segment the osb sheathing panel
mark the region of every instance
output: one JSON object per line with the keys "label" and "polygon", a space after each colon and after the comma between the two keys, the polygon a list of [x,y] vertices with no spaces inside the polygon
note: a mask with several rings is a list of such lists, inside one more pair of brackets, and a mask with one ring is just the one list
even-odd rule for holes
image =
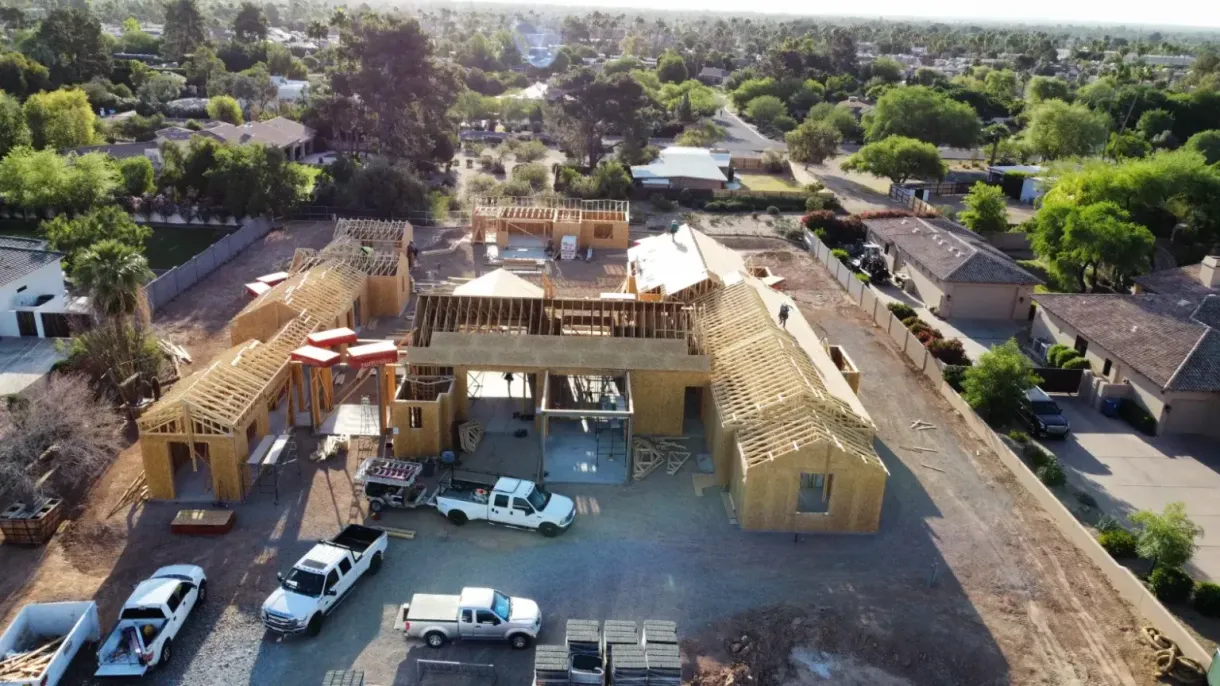
{"label": "osb sheathing panel", "polygon": [[633,371],[631,375],[630,389],[633,406],[634,433],[639,435],[680,436],[684,434],[684,419],[685,391],[687,387],[705,387],[709,382],[710,374],[669,372]]}
{"label": "osb sheathing panel", "polygon": [[166,500],[174,498],[175,494],[173,482],[173,470],[168,448],[170,440],[184,440],[176,436],[156,435],[143,435],[140,439],[142,457],[150,498],[155,499]]}
{"label": "osb sheathing panel", "polygon": [[[217,500],[232,501],[242,500],[250,485],[245,464],[251,450],[246,438],[247,423],[231,436],[188,436],[184,434],[144,434],[140,439],[142,458],[151,498],[168,500],[176,497],[173,467],[169,449],[170,442],[186,443],[208,444],[208,457],[213,485],[213,495]],[[256,425],[256,441],[269,433],[269,414],[265,405],[256,409],[250,421]],[[200,460],[200,469],[208,468]],[[181,469],[191,469],[190,465],[184,465]]]}
{"label": "osb sheathing panel", "polygon": [[702,409],[701,416],[704,428],[707,451],[712,456],[715,470],[716,485],[725,486],[730,483],[731,467],[736,455],[736,444],[733,437],[733,431],[723,425],[720,415],[713,396],[709,389],[705,388],[702,394]]}
{"label": "osb sheathing panel", "polygon": [[406,352],[409,364],[451,367],[466,366],[482,370],[584,370],[588,371],[619,370],[687,371],[707,374],[711,370],[707,357],[688,354],[686,341],[678,340],[614,338],[602,336],[551,336],[434,332],[429,347],[408,348]]}
{"label": "osb sheathing panel", "polygon": [[[443,439],[442,435],[445,423],[442,419],[441,403],[436,401],[396,401],[391,404],[391,424],[399,430],[394,439],[394,453],[396,457],[408,458],[437,456],[440,452]],[[421,428],[410,428],[410,413],[412,408],[420,408],[422,423]]]}
{"label": "osb sheathing panel", "polygon": [[405,307],[409,293],[403,286],[406,278],[405,274],[389,276],[370,276],[367,285],[368,296],[367,303],[367,313],[361,312],[365,318],[372,317],[397,317]]}
{"label": "osb sheathing panel", "polygon": [[[592,247],[596,249],[615,249],[624,250],[628,248],[629,240],[629,230],[627,221],[590,220],[586,219],[582,224],[580,247]],[[600,224],[612,224],[612,234],[606,238],[599,238],[595,236],[594,226]]]}
{"label": "osb sheathing panel", "polygon": [[[873,533],[877,531],[887,475],[883,467],[843,452],[825,440],[803,446],[797,450],[749,467],[733,488],[738,520],[743,529],[752,530],[850,533]],[[796,512],[801,473],[820,473],[833,475],[828,513],[822,514]],[[738,458],[735,469],[739,474],[744,465]]]}
{"label": "osb sheathing panel", "polygon": [[299,312],[280,301],[272,301],[257,309],[240,314],[232,320],[230,339],[232,345],[238,345],[249,340],[257,340],[265,342],[275,335],[286,323],[297,316]]}

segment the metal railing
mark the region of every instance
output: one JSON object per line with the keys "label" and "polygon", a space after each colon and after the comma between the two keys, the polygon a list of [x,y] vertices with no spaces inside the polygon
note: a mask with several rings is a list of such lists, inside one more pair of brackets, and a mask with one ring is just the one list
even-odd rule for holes
{"label": "metal railing", "polygon": [[475,676],[481,679],[480,683],[494,686],[497,677],[494,665],[477,663],[468,663],[452,661],[431,660],[419,659],[416,668],[417,681],[422,683],[425,673],[457,674],[467,676]]}

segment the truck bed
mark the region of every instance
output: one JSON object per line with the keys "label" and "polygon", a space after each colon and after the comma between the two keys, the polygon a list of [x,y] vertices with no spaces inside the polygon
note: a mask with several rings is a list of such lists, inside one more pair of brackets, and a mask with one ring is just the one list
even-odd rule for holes
{"label": "truck bed", "polygon": [[411,621],[434,621],[457,622],[458,616],[460,597],[456,595],[416,594],[412,597],[406,618]]}
{"label": "truck bed", "polygon": [[328,541],[328,543],[350,550],[358,555],[370,547],[380,538],[385,535],[382,531],[360,525],[352,524],[347,526],[336,536]]}
{"label": "truck bed", "polygon": [[[454,499],[469,502],[487,503],[500,476],[494,474],[474,471],[460,470],[451,470],[440,480],[437,497]],[[475,495],[480,489],[486,492],[480,496]]]}

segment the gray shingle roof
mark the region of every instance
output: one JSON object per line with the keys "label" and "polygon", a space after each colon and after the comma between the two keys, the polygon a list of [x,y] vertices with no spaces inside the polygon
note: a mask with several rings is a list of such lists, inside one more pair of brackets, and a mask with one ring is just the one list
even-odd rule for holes
{"label": "gray shingle roof", "polygon": [[48,264],[57,261],[63,257],[62,253],[47,250],[43,249],[44,242],[40,240],[5,236],[0,236],[0,284],[7,284],[27,275]]}
{"label": "gray shingle roof", "polygon": [[1220,290],[1206,286],[1200,281],[1200,274],[1201,262],[1190,265],[1152,272],[1135,278],[1134,282],[1148,292],[1169,295],[1176,295],[1199,301],[1211,294],[1220,294]]}
{"label": "gray shingle roof", "polygon": [[636,180],[651,179],[684,178],[700,179],[725,182],[727,178],[720,169],[710,150],[690,147],[672,146],[661,151],[659,157],[653,162],[647,165],[631,166],[631,176]]}
{"label": "gray shingle roof", "polygon": [[1195,305],[1178,297],[1155,294],[1040,294],[1033,297],[1039,306],[1077,330],[1085,338],[1103,348],[1165,390],[1188,391],[1220,391],[1220,333],[1194,319]]}
{"label": "gray shingle roof", "polygon": [[942,281],[953,283],[1019,284],[1037,284],[1042,282],[969,230],[944,220],[906,217],[898,218],[865,220],[865,226],[883,241],[895,244],[919,267]]}

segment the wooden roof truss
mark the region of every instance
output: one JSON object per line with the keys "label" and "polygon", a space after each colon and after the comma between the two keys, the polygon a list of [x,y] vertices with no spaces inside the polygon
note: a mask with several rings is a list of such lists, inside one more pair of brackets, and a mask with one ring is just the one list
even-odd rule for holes
{"label": "wooden roof truss", "polygon": [[[297,249],[292,264],[292,271],[299,272],[330,262],[342,263],[353,267],[370,276],[397,276],[401,254],[390,243],[379,246],[365,246],[352,238],[338,238],[319,251],[306,248]],[[371,254],[363,247],[373,247]]]}
{"label": "wooden roof truss", "polygon": [[399,248],[406,242],[411,240],[412,225],[405,220],[387,220],[342,218],[337,221],[333,239],[350,238],[363,244],[365,241],[395,245]]}
{"label": "wooden roof truss", "polygon": [[572,198],[551,198],[511,196],[477,198],[474,202],[474,216],[494,218],[543,220],[572,222],[597,220],[604,221],[627,221],[629,217],[629,202],[622,200],[584,200]]}
{"label": "wooden roof truss", "polygon": [[739,283],[718,290],[696,302],[696,343],[700,351],[712,358],[712,394],[725,424],[739,429],[739,445],[748,464],[756,464],[820,439],[830,441],[849,453],[880,464],[872,446],[873,426],[828,390],[815,365],[798,343],[772,321],[760,296],[749,284]]}
{"label": "wooden roof truss", "polygon": [[440,294],[420,295],[416,308],[415,327],[412,332],[412,345],[424,347],[430,344],[432,332],[597,336],[624,338],[671,339],[691,341],[691,311],[684,303],[599,300],[527,298],[505,298]]}

